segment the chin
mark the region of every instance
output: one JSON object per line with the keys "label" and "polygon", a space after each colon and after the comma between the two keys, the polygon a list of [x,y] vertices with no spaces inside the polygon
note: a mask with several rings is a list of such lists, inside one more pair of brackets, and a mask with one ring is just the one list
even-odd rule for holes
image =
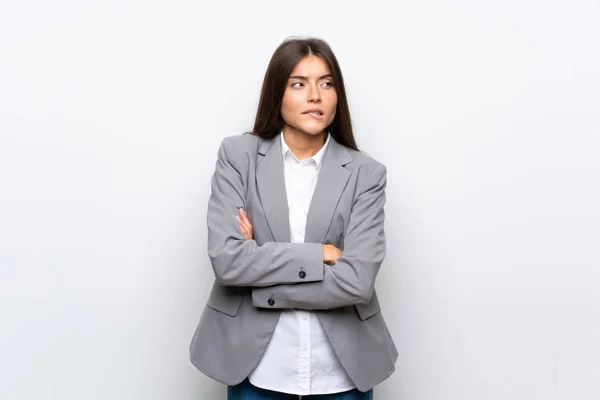
{"label": "chin", "polygon": [[309,127],[301,127],[301,129],[300,130],[305,133],[311,135],[317,135],[321,133],[325,130],[326,127],[324,126],[311,126]]}

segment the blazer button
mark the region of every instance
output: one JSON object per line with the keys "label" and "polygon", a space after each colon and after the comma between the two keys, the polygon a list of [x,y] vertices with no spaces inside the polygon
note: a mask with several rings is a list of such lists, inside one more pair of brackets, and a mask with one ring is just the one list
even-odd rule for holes
{"label": "blazer button", "polygon": [[299,277],[302,279],[304,279],[306,277],[306,273],[304,271],[300,271],[299,273]]}
{"label": "blazer button", "polygon": [[270,297],[267,302],[270,306],[273,306],[275,303],[275,301],[273,297]]}

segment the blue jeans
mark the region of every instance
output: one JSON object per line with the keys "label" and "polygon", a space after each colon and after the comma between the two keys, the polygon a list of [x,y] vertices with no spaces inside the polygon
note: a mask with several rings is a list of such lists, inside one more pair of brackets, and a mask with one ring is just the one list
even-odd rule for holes
{"label": "blue jeans", "polygon": [[[301,396],[272,391],[259,388],[251,384],[247,378],[241,383],[235,386],[229,386],[227,400],[298,400]],[[310,395],[302,396],[302,399],[311,400],[373,400],[373,391],[372,389],[367,392],[361,392],[356,389],[339,393],[320,395]]]}

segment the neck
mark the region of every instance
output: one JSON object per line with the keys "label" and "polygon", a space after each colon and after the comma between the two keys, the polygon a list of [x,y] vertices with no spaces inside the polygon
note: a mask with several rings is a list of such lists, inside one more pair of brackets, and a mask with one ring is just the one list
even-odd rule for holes
{"label": "neck", "polygon": [[299,160],[312,157],[323,147],[326,137],[324,132],[314,135],[305,133],[286,125],[283,129],[284,140],[292,152]]}

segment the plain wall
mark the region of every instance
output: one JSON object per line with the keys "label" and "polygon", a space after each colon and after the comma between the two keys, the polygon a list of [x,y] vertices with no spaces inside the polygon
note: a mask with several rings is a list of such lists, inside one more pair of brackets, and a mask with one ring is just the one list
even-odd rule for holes
{"label": "plain wall", "polygon": [[225,387],[200,374],[188,361],[188,346],[214,279],[206,253],[206,209],[217,150],[222,138],[251,129],[263,75],[272,52],[289,35],[315,35],[329,41],[343,67],[358,146],[388,166],[387,236],[388,254],[376,283],[384,313],[399,351],[396,374],[375,389],[377,400],[583,400],[600,398],[600,160],[600,4],[596,1],[520,1],[316,2],[67,1],[0,1],[0,399],[112,400],[225,399]]}

